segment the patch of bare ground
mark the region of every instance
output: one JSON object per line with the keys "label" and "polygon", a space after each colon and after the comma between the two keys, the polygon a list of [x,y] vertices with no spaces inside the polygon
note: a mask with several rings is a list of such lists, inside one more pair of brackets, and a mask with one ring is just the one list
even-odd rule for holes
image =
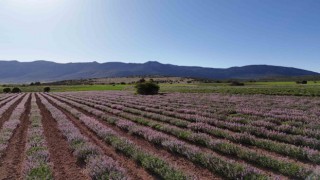
{"label": "patch of bare ground", "polygon": [[90,179],[84,169],[80,167],[81,165],[77,163],[76,159],[73,155],[71,150],[66,140],[61,133],[58,128],[57,122],[53,118],[48,110],[44,106],[40,101],[37,96],[37,103],[41,111],[43,127],[44,129],[44,134],[48,145],[50,156],[50,160],[53,164],[53,169],[54,179],[59,180],[79,180]]}
{"label": "patch of bare ground", "polygon": [[[205,180],[208,179],[220,179],[222,178],[218,175],[213,173],[206,169],[196,165],[184,158],[180,156],[172,154],[165,150],[152,144],[145,140],[135,136],[131,135],[128,133],[115,126],[111,125],[104,121],[94,116],[79,108],[75,107],[65,102],[63,102],[83,113],[88,116],[92,117],[100,122],[107,128],[113,129],[114,131],[118,132],[120,136],[125,138],[133,142],[137,145],[141,147],[147,152],[151,153],[163,158],[171,164],[173,165],[185,173],[193,176],[197,179]],[[58,106],[49,99],[47,97],[47,99],[50,103],[54,105],[75,122],[76,122],[77,126],[81,127],[86,129],[86,131],[90,131],[87,127],[74,117],[71,115],[64,109],[59,106]],[[95,134],[93,136],[97,137]]]}
{"label": "patch of bare ground", "polygon": [[[21,122],[20,124],[15,131],[12,138],[10,139],[9,144],[6,151],[1,159],[0,166],[0,179],[3,180],[22,179],[21,177],[22,169],[22,165],[24,161],[25,153],[24,154],[25,148],[27,131],[29,123],[29,119],[28,117],[30,110],[30,98],[29,98],[25,105],[26,109],[25,111],[20,118]],[[17,104],[21,101],[21,99],[11,107],[11,112]]]}

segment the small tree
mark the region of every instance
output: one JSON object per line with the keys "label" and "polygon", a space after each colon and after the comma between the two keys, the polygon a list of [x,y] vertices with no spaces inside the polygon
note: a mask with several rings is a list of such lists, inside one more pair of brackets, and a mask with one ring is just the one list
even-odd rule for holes
{"label": "small tree", "polygon": [[143,78],[142,78],[137,82],[139,83],[143,83],[147,81]]}
{"label": "small tree", "polygon": [[5,93],[10,93],[11,91],[11,89],[9,88],[4,88],[3,91]]}
{"label": "small tree", "polygon": [[137,83],[135,87],[138,94],[145,95],[151,95],[158,94],[158,92],[160,88],[158,84],[154,83],[149,81],[150,82],[147,82]]}
{"label": "small tree", "polygon": [[50,90],[50,87],[45,87],[43,91],[46,92],[50,92],[51,88]]}
{"label": "small tree", "polygon": [[242,83],[238,81],[232,81],[230,85],[233,86],[244,86],[244,83]]}
{"label": "small tree", "polygon": [[16,87],[14,87],[11,92],[14,93],[20,93],[21,92],[20,88]]}
{"label": "small tree", "polygon": [[297,84],[307,84],[307,80],[303,80],[301,81],[296,81]]}

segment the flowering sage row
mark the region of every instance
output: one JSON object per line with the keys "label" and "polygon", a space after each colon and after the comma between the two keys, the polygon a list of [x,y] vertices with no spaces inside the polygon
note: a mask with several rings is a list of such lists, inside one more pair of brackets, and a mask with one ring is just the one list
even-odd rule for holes
{"label": "flowering sage row", "polygon": [[[229,155],[235,156],[261,166],[276,170],[285,175],[295,177],[304,178],[313,172],[310,168],[299,165],[292,161],[289,161],[284,158],[280,158],[276,157],[266,154],[261,154],[242,146],[236,145],[223,140],[214,140],[207,135],[200,133],[194,133],[190,131],[171,126],[158,123],[151,120],[145,120],[141,117],[128,114],[124,113],[117,113],[117,115],[130,120],[153,128],[164,132],[197,144],[205,146],[215,151]],[[143,133],[149,131],[149,134],[157,134],[157,132],[148,129],[140,126],[135,125],[134,123],[130,123],[130,125],[124,126],[126,130],[130,131],[132,133],[139,131],[138,135],[141,135],[146,138],[147,136]],[[68,101],[76,106],[84,108],[90,112],[94,112],[95,114],[99,114],[98,111],[88,107],[80,106],[75,103]],[[95,107],[97,109],[107,110],[110,114],[113,111],[104,106]],[[89,100],[83,101],[78,100],[79,103],[89,104],[93,107],[96,105],[87,101]],[[118,119],[119,122],[123,121],[124,125],[126,121],[114,117],[109,118]],[[167,136],[161,138],[168,140],[170,138]],[[161,144],[157,138],[156,143]]]}
{"label": "flowering sage row", "polygon": [[46,141],[44,135],[42,123],[42,118],[39,107],[36,102],[35,94],[31,94],[31,108],[29,116],[29,120],[31,123],[28,129],[27,133],[26,148],[25,153],[26,155],[23,169],[24,179],[44,179],[49,180],[53,179],[53,173],[52,169],[53,165],[50,161],[50,155]]}
{"label": "flowering sage row", "polygon": [[[170,151],[174,153],[177,153],[187,158],[191,161],[195,163],[199,164],[214,172],[218,173],[226,177],[231,178],[251,178],[258,177],[262,178],[267,176],[260,172],[258,170],[247,165],[241,164],[234,161],[231,161],[220,156],[209,153],[204,152],[200,149],[196,147],[183,142],[175,138],[173,138],[160,132],[155,131],[149,128],[137,125],[133,122],[113,117],[109,117],[105,115],[102,111],[96,110],[84,105],[79,105],[78,103],[66,100],[65,101],[83,109],[96,115],[115,125],[147,140],[148,141],[161,146]],[[69,106],[52,98],[49,98],[53,101],[62,107],[74,111],[76,111]],[[229,169],[225,169],[225,167],[229,167]]]}
{"label": "flowering sage row", "polygon": [[122,137],[116,132],[111,129],[106,127],[102,124],[96,120],[88,116],[87,116],[73,108],[57,100],[50,97],[51,96],[44,95],[52,101],[57,105],[63,108],[69,112],[77,118],[82,122],[90,129],[109,144],[111,144],[114,148],[123,153],[127,156],[138,162],[140,164],[146,169],[158,175],[164,179],[189,179],[189,176],[185,174],[178,170],[163,159],[144,150],[140,147],[132,142]]}
{"label": "flowering sage row", "polygon": [[9,143],[9,141],[13,135],[16,128],[20,125],[21,121],[20,119],[26,108],[25,109],[25,105],[29,97],[29,94],[27,94],[17,106],[12,113],[8,120],[4,123],[2,128],[0,131],[0,157],[2,156],[7,147]]}
{"label": "flowering sage row", "polygon": [[78,128],[75,127],[68,119],[65,114],[48,102],[43,96],[39,94],[39,97],[41,101],[57,122],[58,124],[58,128],[62,133],[67,140],[72,150],[75,157],[77,157],[78,161],[85,163],[88,170],[89,174],[92,179],[117,179],[121,180],[128,179],[126,172],[123,168],[119,166],[118,162],[107,156],[102,153],[100,148],[90,142],[89,142],[88,138],[82,135]]}

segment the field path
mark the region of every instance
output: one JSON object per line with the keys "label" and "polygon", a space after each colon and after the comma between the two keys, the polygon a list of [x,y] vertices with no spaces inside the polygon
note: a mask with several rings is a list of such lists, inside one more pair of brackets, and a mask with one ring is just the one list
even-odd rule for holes
{"label": "field path", "polygon": [[42,121],[44,130],[44,134],[46,138],[48,145],[50,156],[50,158],[54,165],[53,166],[54,178],[57,180],[66,180],[66,179],[70,180],[74,179],[81,180],[89,179],[89,178],[81,167],[77,163],[76,158],[73,156],[70,148],[68,148],[68,145],[61,132],[58,130],[57,123],[52,117],[50,113],[43,105],[37,96],[37,103],[41,111],[42,118],[43,117]]}
{"label": "field path", "polygon": [[[24,155],[25,148],[27,131],[29,123],[29,120],[28,115],[30,111],[30,98],[29,96],[28,100],[25,105],[25,110],[20,118],[21,122],[18,128],[16,129],[14,134],[12,138],[10,139],[8,147],[4,155],[1,159],[0,170],[0,178],[1,180],[8,179],[19,179],[21,176],[22,169],[22,165],[24,161],[25,153]],[[9,110],[11,115],[11,113],[14,108],[20,102],[22,98],[20,98]],[[6,117],[10,116],[6,111]]]}

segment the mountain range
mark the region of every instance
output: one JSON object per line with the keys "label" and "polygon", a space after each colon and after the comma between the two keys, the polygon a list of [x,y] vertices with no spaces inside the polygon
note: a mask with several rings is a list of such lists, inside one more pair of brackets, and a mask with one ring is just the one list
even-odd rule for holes
{"label": "mountain range", "polygon": [[181,66],[169,64],[163,64],[156,61],[150,61],[142,64],[136,63],[109,62],[105,63],[90,62],[84,63],[68,63],[64,64],[41,60],[41,61],[26,62],[12,61],[0,61],[0,83],[27,83],[37,81],[44,82],[48,82],[64,80],[109,77],[117,77],[140,76],[155,75],[166,76],[185,77],[215,79],[257,79],[277,77],[287,77],[313,75],[319,75],[319,73],[296,68],[288,67],[265,65],[251,65],[239,67],[223,68],[214,68],[191,66]]}

